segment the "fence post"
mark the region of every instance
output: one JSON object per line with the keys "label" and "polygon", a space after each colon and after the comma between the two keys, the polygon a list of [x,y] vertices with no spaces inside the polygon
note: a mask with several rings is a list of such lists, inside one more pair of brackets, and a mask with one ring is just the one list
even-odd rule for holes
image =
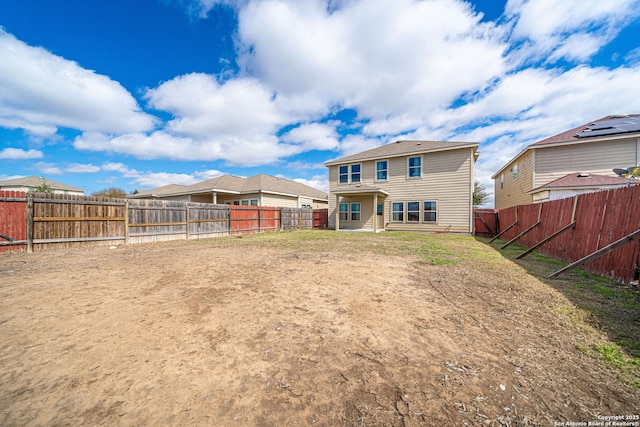
{"label": "fence post", "polygon": [[125,227],[124,231],[125,239],[125,245],[129,245],[129,201],[127,198],[125,201],[124,223],[124,227]]}
{"label": "fence post", "polygon": [[34,208],[33,195],[28,193],[27,198],[27,218],[26,229],[27,249],[27,253],[33,253],[33,234],[34,236],[33,224]]}
{"label": "fence post", "polygon": [[261,213],[262,209],[259,207],[257,207],[258,213],[258,233],[261,233]]}
{"label": "fence post", "polygon": [[228,235],[230,236],[232,235],[231,222],[231,209],[232,209],[231,205],[228,205],[227,210],[228,229]]}
{"label": "fence post", "polygon": [[186,207],[186,239],[189,240],[190,240],[190,209],[188,205]]}

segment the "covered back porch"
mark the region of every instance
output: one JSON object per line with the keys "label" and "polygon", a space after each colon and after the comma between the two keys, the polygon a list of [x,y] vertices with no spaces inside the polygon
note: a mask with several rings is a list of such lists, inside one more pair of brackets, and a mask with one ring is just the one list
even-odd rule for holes
{"label": "covered back porch", "polygon": [[362,231],[379,232],[385,230],[384,220],[385,216],[385,200],[389,194],[385,191],[378,188],[360,185],[358,186],[342,189],[334,192],[336,208],[335,213],[335,227],[336,231]]}

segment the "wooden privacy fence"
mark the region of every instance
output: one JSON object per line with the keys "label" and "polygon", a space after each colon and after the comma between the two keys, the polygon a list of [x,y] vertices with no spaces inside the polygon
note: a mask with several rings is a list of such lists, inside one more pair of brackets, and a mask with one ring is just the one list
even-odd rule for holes
{"label": "wooden privacy fence", "polygon": [[490,209],[481,209],[477,208],[473,209],[474,225],[474,235],[485,237],[492,237],[496,235],[498,231],[498,216],[497,211]]}
{"label": "wooden privacy fence", "polygon": [[27,201],[26,194],[22,192],[0,190],[0,252],[25,251],[27,242],[27,232],[26,228],[27,220]]}
{"label": "wooden privacy fence", "polygon": [[220,205],[175,201],[136,199],[130,200],[67,195],[0,191],[0,251],[41,251],[53,248],[75,246],[89,242],[93,244],[125,244],[164,241],[168,240],[209,238],[237,234],[257,233],[270,231],[326,228],[326,223],[316,224],[314,211],[310,209]]}
{"label": "wooden privacy fence", "polygon": [[[640,236],[637,232],[640,228],[640,184],[627,187],[579,195],[574,197],[537,204],[523,205],[500,210],[498,214],[501,231],[498,237],[507,241],[503,248],[516,241],[520,244],[531,249],[518,256],[526,256],[531,250],[536,249],[548,256],[571,263],[584,259],[584,270],[624,283],[638,280],[640,273]],[[601,250],[601,256],[586,258]],[[627,237],[627,242],[619,242],[614,248],[613,244]]]}

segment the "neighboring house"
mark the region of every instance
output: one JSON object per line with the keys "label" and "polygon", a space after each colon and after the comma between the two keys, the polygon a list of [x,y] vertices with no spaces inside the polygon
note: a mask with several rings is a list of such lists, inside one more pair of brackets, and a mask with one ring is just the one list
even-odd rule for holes
{"label": "neighboring house", "polygon": [[495,192],[495,209],[501,209],[522,204],[528,204],[542,200],[534,189],[538,189],[553,181],[573,173],[582,173],[608,176],[613,177],[617,176],[613,169],[625,169],[637,165],[640,161],[640,115],[626,115],[622,116],[609,116],[534,143],[528,146],[493,175]]}
{"label": "neighboring house", "polygon": [[329,170],[329,227],[338,230],[363,230],[377,232],[387,230],[413,230],[435,232],[472,233],[472,197],[474,185],[474,168],[477,157],[478,143],[460,142],[407,141],[399,141],[325,163]]}
{"label": "neighboring house", "polygon": [[581,194],[629,186],[630,185],[640,184],[640,180],[586,173],[572,173],[541,186],[530,191],[534,203],[560,199],[570,197]]}
{"label": "neighboring house", "polygon": [[42,187],[44,185],[48,186],[52,193],[59,194],[84,195],[84,190],[37,176],[25,177],[0,181],[0,190],[13,191],[34,192],[38,187]]}
{"label": "neighboring house", "polygon": [[151,198],[188,201],[204,203],[223,204],[246,206],[263,206],[326,209],[328,205],[326,193],[301,183],[286,179],[260,174],[249,178],[227,175],[222,176],[188,186],[178,185],[168,185],[151,190],[141,191],[128,197],[147,199]]}

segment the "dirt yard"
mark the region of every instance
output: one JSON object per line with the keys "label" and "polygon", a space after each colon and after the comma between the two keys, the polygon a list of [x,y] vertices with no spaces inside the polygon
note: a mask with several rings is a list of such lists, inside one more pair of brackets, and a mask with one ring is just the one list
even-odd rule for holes
{"label": "dirt yard", "polygon": [[[562,288],[543,281],[490,246],[471,237],[391,233],[377,235],[314,231],[127,246],[78,249],[44,253],[0,254],[0,425],[277,426],[365,426],[556,425],[599,421],[617,415],[639,424],[640,387],[589,349],[598,343],[610,343],[611,336],[592,315],[576,305]],[[634,307],[630,326],[638,328],[640,320]]]}

